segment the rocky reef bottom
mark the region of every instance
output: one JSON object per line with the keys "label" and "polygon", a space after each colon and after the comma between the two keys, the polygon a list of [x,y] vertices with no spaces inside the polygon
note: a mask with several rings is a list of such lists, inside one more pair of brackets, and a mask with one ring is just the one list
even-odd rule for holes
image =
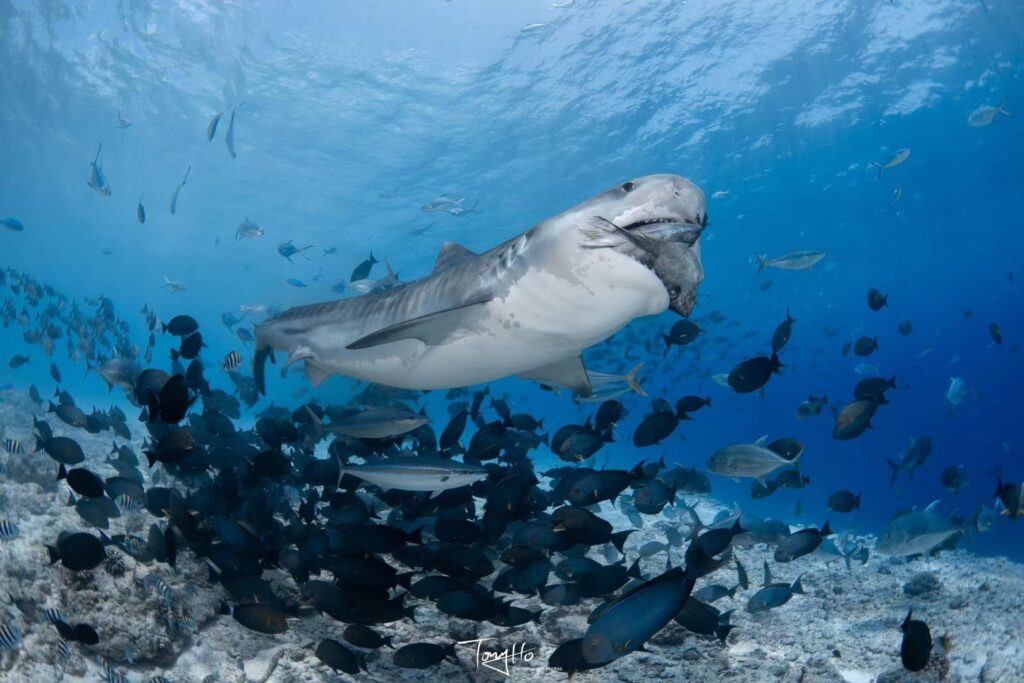
{"label": "rocky reef bottom", "polygon": [[[1021,636],[1021,616],[1024,612],[1024,566],[1002,558],[980,557],[962,549],[906,562],[872,554],[862,565],[810,554],[786,565],[772,565],[774,581],[792,582],[800,575],[805,592],[778,608],[754,615],[744,610],[748,598],[760,587],[763,561],[773,554],[768,546],[756,545],[733,550],[750,575],[750,587],[714,602],[719,611],[734,610],[727,639],[696,635],[671,622],[640,651],[597,670],[575,674],[576,681],[911,681],[950,680],[1012,681],[1024,678],[1024,640]],[[67,489],[54,480],[56,465],[44,453],[31,453],[34,406],[18,391],[0,393],[0,419],[6,436],[25,443],[27,455],[4,455],[0,483],[0,518],[17,524],[17,537],[0,541],[0,623],[13,624],[22,636],[16,647],[0,647],[0,681],[98,681],[111,668],[138,682],[161,676],[172,682],[319,681],[346,679],[320,663],[313,650],[324,637],[341,641],[345,625],[319,614],[290,620],[288,632],[264,636],[217,612],[227,596],[222,587],[209,581],[207,566],[187,550],[180,551],[176,570],[158,563],[142,564],[112,545],[105,562],[91,571],[73,572],[58,564],[49,565],[47,549],[61,531],[85,528],[74,508],[67,505]],[[517,596],[516,605],[543,612],[537,621],[513,629],[447,617],[429,603],[416,610],[416,618],[378,627],[398,646],[414,642],[455,643],[457,659],[420,671],[394,667],[391,648],[367,652],[363,681],[461,681],[506,679],[537,681],[563,680],[565,675],[547,666],[549,656],[560,643],[583,635],[596,600],[570,607],[548,607],[534,597]],[[929,667],[916,675],[904,671],[900,663],[901,623],[909,608],[930,626],[936,644]],[[59,609],[70,623],[90,623],[101,636],[97,645],[66,644],[41,614],[45,608]],[[93,436],[51,420],[55,433],[72,435],[84,447],[88,465],[103,477],[114,473],[103,461],[110,448],[109,437]],[[630,536],[624,548],[629,563],[645,543],[664,540],[665,525],[688,526],[685,514],[650,522]],[[144,536],[154,518],[143,508],[113,518],[106,533]],[[301,604],[297,586],[285,572],[269,570],[263,572],[283,601]],[[702,520],[710,520],[726,506],[713,498],[685,496]],[[632,526],[620,511],[605,503],[600,513],[618,530]],[[665,552],[659,552],[640,564],[646,577],[664,570]],[[708,581],[732,586],[737,580],[732,563]],[[150,484],[170,485],[158,466],[148,473]],[[672,564],[681,564],[683,548],[670,548]],[[484,653],[504,651],[511,656],[487,662]],[[590,553],[604,563],[600,547]],[[130,444],[139,452],[141,437]],[[872,537],[860,537],[872,548]]]}

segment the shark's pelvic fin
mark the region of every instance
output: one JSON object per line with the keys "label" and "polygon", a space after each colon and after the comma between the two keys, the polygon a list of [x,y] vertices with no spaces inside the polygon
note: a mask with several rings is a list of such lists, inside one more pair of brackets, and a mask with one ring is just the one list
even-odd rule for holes
{"label": "shark's pelvic fin", "polygon": [[592,391],[590,380],[580,356],[574,356],[535,369],[518,375],[520,378],[563,387],[572,391],[576,394],[585,397],[590,395]]}

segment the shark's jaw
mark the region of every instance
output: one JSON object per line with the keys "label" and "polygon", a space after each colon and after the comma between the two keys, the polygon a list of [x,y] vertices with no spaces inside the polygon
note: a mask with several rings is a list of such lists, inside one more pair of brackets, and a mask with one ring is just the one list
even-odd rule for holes
{"label": "shark's jaw", "polygon": [[705,196],[695,184],[681,177],[663,174],[647,176],[626,182],[599,195],[572,210],[581,216],[588,213],[607,223],[617,235],[607,234],[585,244],[592,247],[612,247],[631,256],[655,272],[669,295],[669,308],[682,316],[689,316],[695,304],[697,288],[703,279],[699,238],[708,221]]}

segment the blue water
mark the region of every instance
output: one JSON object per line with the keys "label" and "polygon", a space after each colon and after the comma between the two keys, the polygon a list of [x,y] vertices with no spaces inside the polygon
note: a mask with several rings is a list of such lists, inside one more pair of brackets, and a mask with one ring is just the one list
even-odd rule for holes
{"label": "blue water", "polygon": [[[427,273],[443,240],[484,250],[558,211],[639,174],[671,172],[693,179],[709,197],[711,224],[703,238],[704,280],[694,317],[706,332],[696,348],[674,349],[663,364],[659,337],[676,320],[672,313],[634,323],[614,353],[649,361],[645,387],[652,396],[711,395],[714,402],[660,446],[636,451],[629,440],[650,402],[634,395],[623,398],[631,415],[596,461],[625,465],[647,456],[702,468],[715,448],[767,434],[800,438],[811,487],[750,501],[748,487],[713,476],[713,494],[758,515],[791,516],[800,497],[806,524],[832,519],[834,528],[876,531],[897,510],[941,498],[943,511],[967,514],[992,500],[997,466],[1007,481],[1022,481],[1019,392],[1024,383],[1021,252],[1023,118],[999,116],[987,127],[968,127],[967,116],[981,104],[1024,113],[1024,7],[1014,0],[772,2],[577,2],[558,10],[546,2],[242,3],[221,8],[155,3],[4,2],[0,4],[0,150],[0,215],[18,217],[26,231],[0,233],[0,265],[29,273],[75,298],[108,295],[144,345],[143,303],[165,318],[187,311],[202,322],[210,364],[242,346],[219,322],[220,314],[250,303],[279,308],[336,298],[330,290],[372,251],[407,280]],[[798,421],[793,411],[809,393],[847,401],[859,377],[839,348],[861,334],[879,337],[880,349],[867,361],[899,383],[865,435],[848,443],[832,440],[830,413]],[[758,395],[738,395],[709,377],[764,351],[788,307],[797,322],[779,375]],[[13,327],[2,332],[2,383],[52,389],[43,355]],[[521,380],[503,380],[491,388],[556,428],[591,412]],[[936,449],[921,471],[891,487],[886,463],[920,435],[931,435]],[[753,254],[776,256],[799,248],[828,253],[813,272],[757,272]],[[71,364],[59,344],[55,359],[80,405],[107,405],[106,387]],[[972,547],[1024,559],[1019,527],[1001,517]],[[827,496],[839,487],[863,492],[863,510],[840,518],[825,509]],[[270,400],[296,406],[306,379],[272,373]],[[204,135],[212,115],[236,107],[234,160],[223,139],[227,115],[212,143]],[[971,486],[955,496],[938,483],[944,466],[965,463]],[[462,217],[419,210],[444,193],[478,208]],[[85,186],[97,144],[112,194],[103,198]],[[346,402],[354,384],[336,377],[311,394],[325,401]],[[970,395],[951,413],[943,397],[951,376],[963,377]],[[870,162],[883,162],[899,148],[911,149],[909,160],[878,178]],[[267,232],[260,239],[235,241],[235,229],[247,216]],[[317,247],[290,263],[276,252],[287,240]],[[446,419],[442,391],[425,399],[439,432]],[[889,294],[890,307],[874,313],[865,304],[871,286]],[[6,368],[8,356],[29,352],[34,361],[17,371]],[[174,215],[169,212],[171,193],[191,166]],[[165,276],[188,287],[177,295],[162,288]],[[149,214],[144,226],[134,218],[140,196]],[[1002,328],[1002,346],[988,336],[991,321]],[[914,322],[909,338],[895,329],[904,318]],[[153,356],[164,364],[169,342],[163,340]]]}

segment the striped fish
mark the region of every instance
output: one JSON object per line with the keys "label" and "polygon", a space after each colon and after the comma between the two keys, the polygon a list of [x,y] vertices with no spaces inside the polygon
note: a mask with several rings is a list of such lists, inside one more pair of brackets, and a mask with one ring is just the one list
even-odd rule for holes
{"label": "striped fish", "polygon": [[225,371],[232,371],[237,369],[242,363],[242,356],[236,351],[230,351],[221,363],[221,368]]}
{"label": "striped fish", "polygon": [[2,444],[4,450],[11,455],[21,455],[24,453],[24,449],[21,443],[17,440],[10,438],[4,438]]}
{"label": "striped fish", "polygon": [[56,646],[58,658],[63,660],[71,657],[72,653],[71,647],[67,641],[62,638],[60,638]]}
{"label": "striped fish", "polygon": [[173,591],[159,576],[151,575],[146,578],[145,583],[145,587],[154,589],[161,601],[168,603],[172,601],[173,597]]}
{"label": "striped fish", "polygon": [[129,511],[136,510],[139,506],[139,502],[131,496],[127,494],[121,494],[117,499],[117,503],[119,508],[124,511]]}
{"label": "striped fish", "polygon": [[18,537],[20,533],[19,527],[16,524],[5,519],[0,519],[0,539],[7,540],[12,540]]}
{"label": "striped fish", "polygon": [[194,634],[198,631],[198,625],[196,620],[186,615],[181,616],[171,620],[171,627],[173,631],[187,635]]}
{"label": "striped fish", "polygon": [[141,555],[148,549],[146,541],[134,535],[128,535],[119,545],[122,549],[130,555],[134,557]]}
{"label": "striped fish", "polygon": [[67,616],[60,610],[56,608],[48,608],[43,609],[41,613],[44,620],[50,624],[55,625],[60,622],[67,623]]}
{"label": "striped fish", "polygon": [[20,629],[14,624],[0,623],[0,646],[13,650],[17,649],[21,643],[22,637]]}
{"label": "striped fish", "polygon": [[149,679],[148,683],[172,683],[171,680],[164,676],[160,675],[156,675]]}
{"label": "striped fish", "polygon": [[105,673],[104,680],[108,683],[130,683],[130,680],[126,674],[115,669],[112,663],[104,661]]}

